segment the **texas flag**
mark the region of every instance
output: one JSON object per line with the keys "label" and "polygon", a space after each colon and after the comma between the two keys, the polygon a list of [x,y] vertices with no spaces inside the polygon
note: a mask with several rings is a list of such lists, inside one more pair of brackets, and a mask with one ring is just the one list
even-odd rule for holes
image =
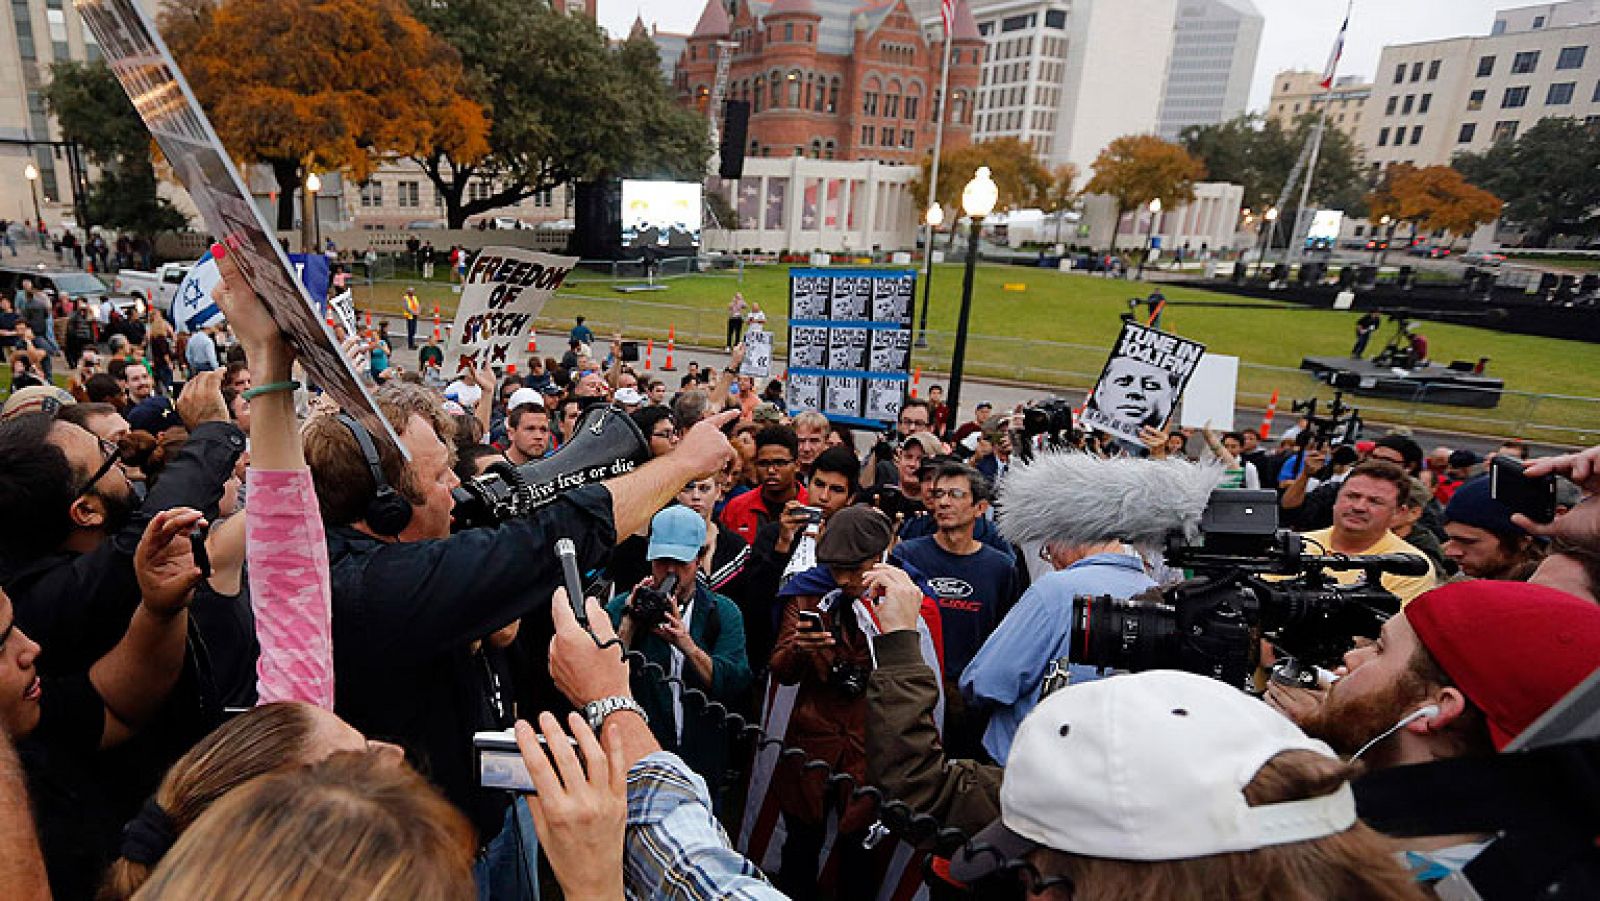
{"label": "texas flag", "polygon": [[1347,14],[1338,35],[1325,70],[1323,79],[1319,85],[1326,91],[1332,88],[1345,43],[1353,1],[1347,10]]}

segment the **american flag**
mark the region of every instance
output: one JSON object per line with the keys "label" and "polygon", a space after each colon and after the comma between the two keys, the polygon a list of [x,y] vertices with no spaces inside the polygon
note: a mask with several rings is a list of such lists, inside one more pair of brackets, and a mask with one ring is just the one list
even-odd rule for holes
{"label": "american flag", "polygon": [[946,40],[950,40],[953,35],[953,23],[955,15],[955,0],[942,0],[941,5],[941,9],[942,19]]}
{"label": "american flag", "polygon": [[[1332,89],[1338,65],[1341,59],[1353,5],[1352,0],[1328,61],[1320,86],[1325,90]],[[945,0],[948,7],[950,0]]]}

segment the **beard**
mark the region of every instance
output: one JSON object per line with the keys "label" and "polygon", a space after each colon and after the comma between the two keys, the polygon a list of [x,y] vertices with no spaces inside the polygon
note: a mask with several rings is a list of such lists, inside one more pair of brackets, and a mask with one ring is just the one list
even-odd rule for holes
{"label": "beard", "polygon": [[130,486],[128,491],[118,496],[107,493],[96,492],[96,496],[101,500],[105,513],[104,532],[109,535],[119,531],[129,523],[140,506],[140,500]]}
{"label": "beard", "polygon": [[[1304,732],[1327,743],[1342,757],[1348,758],[1372,740],[1390,728],[1425,696],[1425,690],[1409,674],[1364,697],[1346,700],[1337,693],[1337,682],[1313,720],[1304,724]],[[1381,757],[1382,742],[1364,759],[1370,763]]]}

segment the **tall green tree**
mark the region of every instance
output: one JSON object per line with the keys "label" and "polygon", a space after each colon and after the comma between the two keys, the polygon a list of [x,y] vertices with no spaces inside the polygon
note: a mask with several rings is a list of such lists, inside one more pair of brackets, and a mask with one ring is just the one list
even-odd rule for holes
{"label": "tall green tree", "polygon": [[1545,118],[1515,141],[1500,141],[1483,153],[1458,155],[1452,164],[1471,183],[1505,200],[1504,217],[1529,229],[1528,246],[1545,246],[1556,233],[1594,235],[1600,223],[1594,212],[1600,208],[1600,180],[1594,176],[1600,169],[1600,130],[1571,118]]}
{"label": "tall green tree", "polygon": [[100,176],[91,186],[86,202],[88,223],[130,232],[149,238],[160,232],[185,227],[188,219],[158,192],[158,183],[153,166],[151,137],[118,81],[103,60],[90,63],[63,61],[51,66],[51,80],[44,93],[48,108],[58,122],[64,139],[81,144],[89,161],[102,169]]}
{"label": "tall green tree", "polygon": [[[1276,121],[1254,114],[1211,125],[1189,127],[1180,135],[1179,142],[1205,165],[1210,180],[1238,184],[1244,187],[1244,205],[1261,213],[1277,203],[1279,195],[1306,143],[1311,139],[1318,116],[1308,113],[1296,121],[1294,128],[1286,130]],[[1312,185],[1312,203],[1318,208],[1338,209],[1352,215],[1366,215],[1365,195],[1371,186],[1363,167],[1361,151],[1348,136],[1336,128],[1325,130]],[[1280,210],[1280,222],[1297,222],[1298,189],[1290,195],[1288,209]]]}
{"label": "tall green tree", "polygon": [[[444,198],[450,227],[461,227],[469,217],[512,205],[538,192],[569,183],[616,177],[659,177],[701,180],[711,153],[705,119],[677,105],[660,73],[658,53],[647,34],[637,33],[613,49],[598,26],[585,16],[565,14],[526,0],[410,0],[413,13],[460,53],[467,72],[467,92],[490,112],[489,153],[481,159],[463,159],[441,147],[415,157]],[[466,189],[476,179],[491,185],[475,198]]]}

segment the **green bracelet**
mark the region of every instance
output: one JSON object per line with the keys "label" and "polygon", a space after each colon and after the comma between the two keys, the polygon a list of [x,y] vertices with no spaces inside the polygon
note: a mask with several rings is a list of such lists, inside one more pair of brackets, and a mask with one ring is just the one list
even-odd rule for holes
{"label": "green bracelet", "polygon": [[248,389],[242,392],[242,397],[247,400],[266,394],[282,392],[292,392],[301,388],[301,384],[297,381],[290,380],[270,383]]}

